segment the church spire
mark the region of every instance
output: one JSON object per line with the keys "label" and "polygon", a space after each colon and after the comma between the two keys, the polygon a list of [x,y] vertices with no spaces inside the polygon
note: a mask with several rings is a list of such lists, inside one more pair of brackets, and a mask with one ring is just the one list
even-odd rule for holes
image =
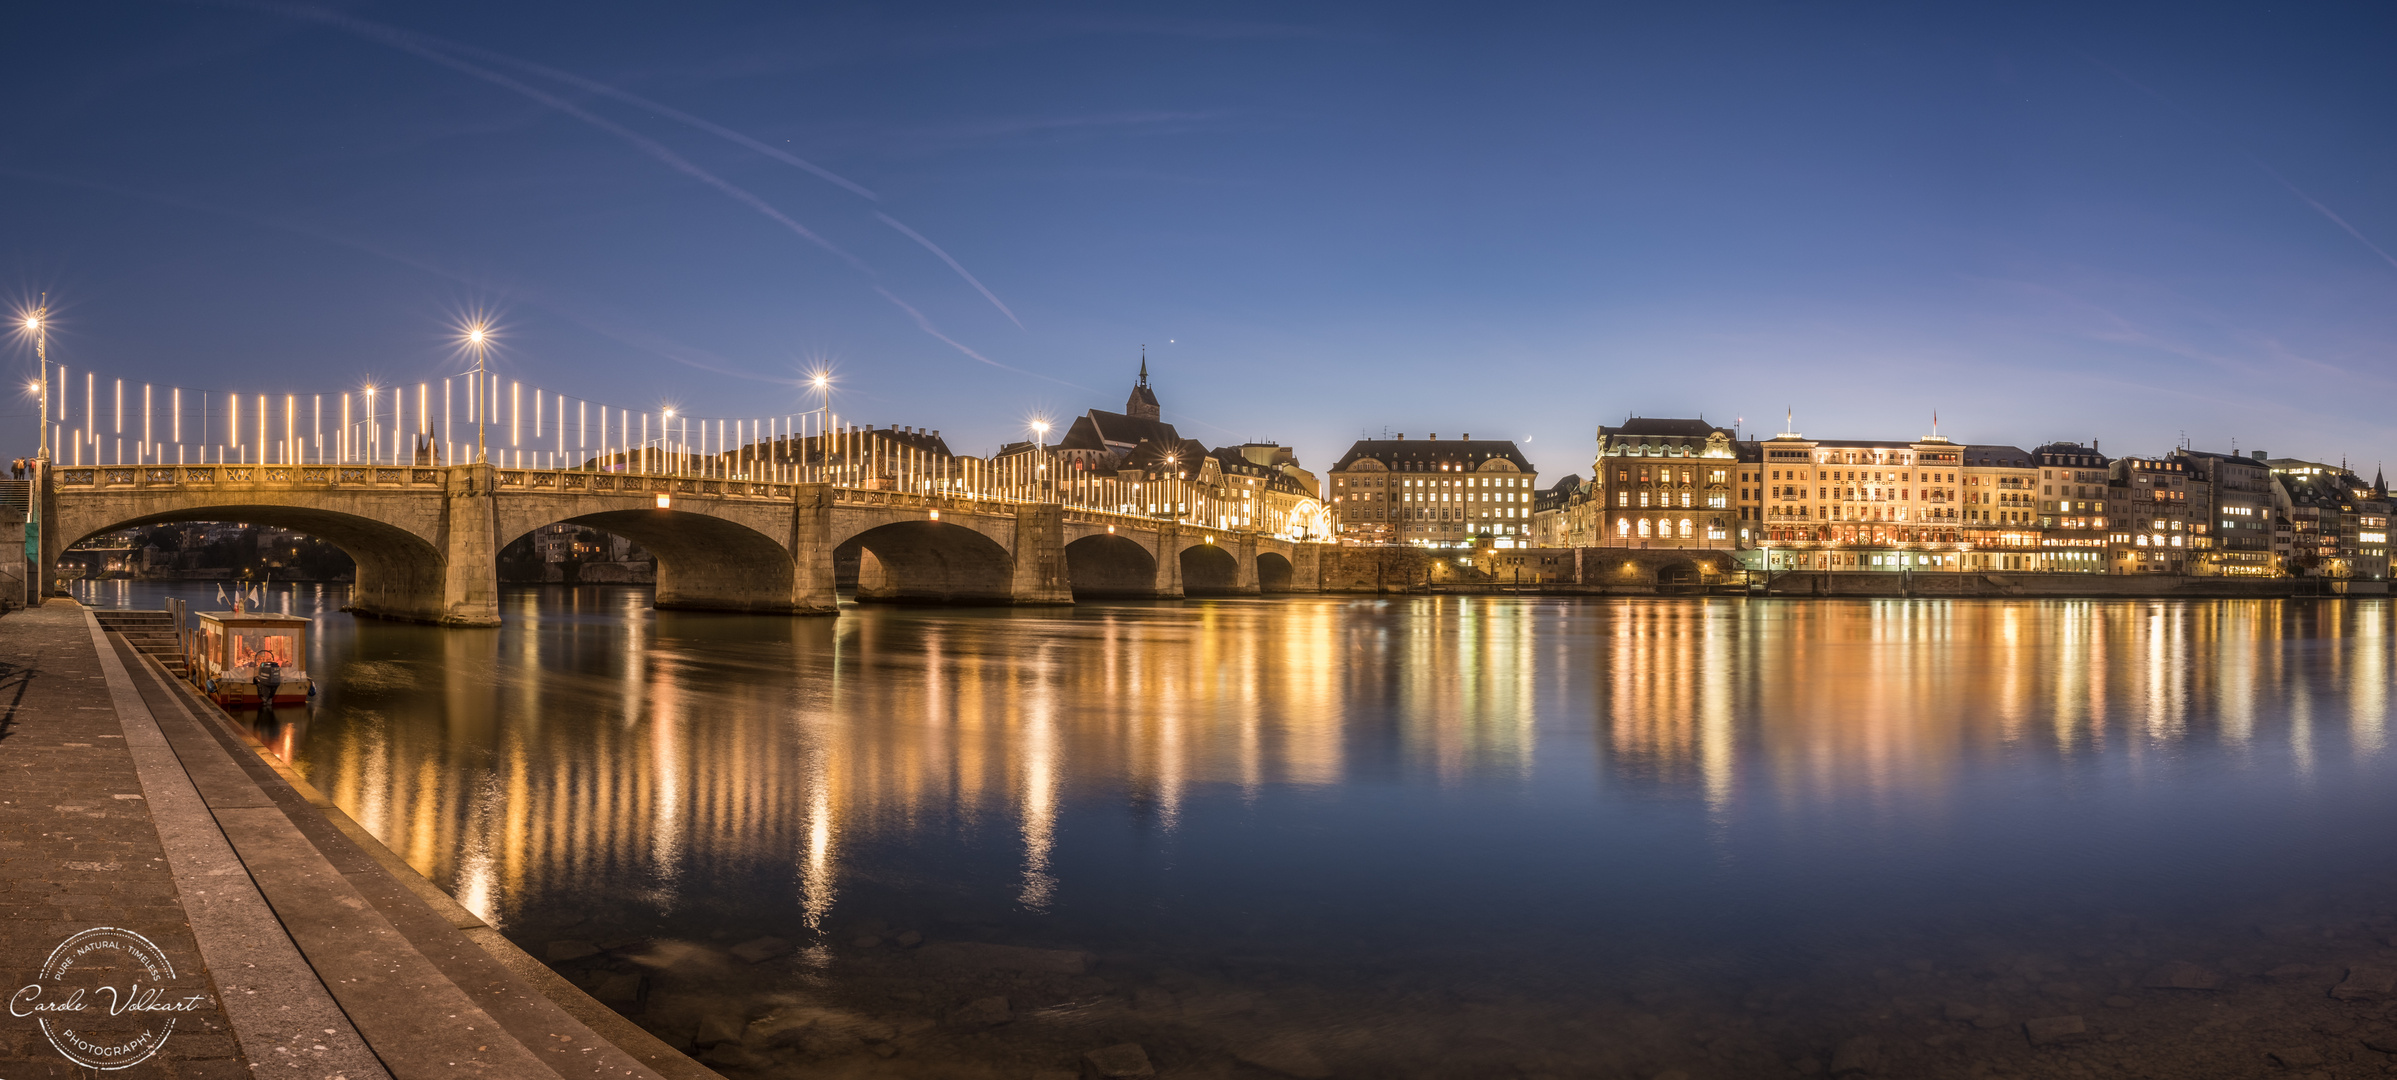
{"label": "church spire", "polygon": [[1157,399],[1149,384],[1144,345],[1142,345],[1139,378],[1127,400],[1125,414],[1133,418],[1154,421],[1161,421],[1161,409]]}

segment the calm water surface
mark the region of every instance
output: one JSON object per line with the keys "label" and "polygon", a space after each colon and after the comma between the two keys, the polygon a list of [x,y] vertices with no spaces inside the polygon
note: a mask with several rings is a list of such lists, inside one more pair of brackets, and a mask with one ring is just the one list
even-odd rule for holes
{"label": "calm water surface", "polygon": [[[443,630],[349,618],[335,587],[294,586],[274,602],[319,617],[311,668],[326,687],[316,707],[260,736],[388,845],[522,945],[644,1024],[732,1075],[1042,1076],[1096,1047],[1135,1041],[1167,1076],[1799,1076],[1857,1064],[1910,1075],[2252,1075],[2288,1042],[2374,1067],[2349,1029],[2381,1022],[2379,1001],[2332,998],[2345,966],[2386,962],[2397,919],[2397,759],[2389,752],[2390,608],[2385,602],[1891,602],[1469,598],[1237,600],[1030,610],[846,608],[837,620],[652,612],[641,589],[515,590],[497,631]],[[165,586],[83,585],[88,602],[154,607]],[[2033,1046],[2022,1020],[2081,1016],[2083,1035]],[[2196,964],[2214,988],[2149,987],[2170,962]]]}

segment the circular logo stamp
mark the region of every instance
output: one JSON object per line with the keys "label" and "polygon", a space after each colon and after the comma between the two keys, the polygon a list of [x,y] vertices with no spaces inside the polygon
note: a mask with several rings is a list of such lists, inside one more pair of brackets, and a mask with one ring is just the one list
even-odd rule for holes
{"label": "circular logo stamp", "polygon": [[101,927],[77,933],[59,944],[47,957],[37,981],[18,988],[8,1000],[11,1017],[35,1017],[46,1038],[61,1054],[80,1066],[103,1071],[122,1069],[145,1060],[164,1046],[180,1015],[206,1007],[208,995],[177,985],[177,974],[163,950],[138,933],[121,928]]}

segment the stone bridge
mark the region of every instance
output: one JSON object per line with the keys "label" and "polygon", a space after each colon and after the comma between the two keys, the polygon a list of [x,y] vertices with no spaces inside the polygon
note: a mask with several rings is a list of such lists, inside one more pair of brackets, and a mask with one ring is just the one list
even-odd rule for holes
{"label": "stone bridge", "polygon": [[552,523],[587,526],[631,539],[657,556],[656,605],[665,608],[832,615],[841,571],[852,566],[859,601],[980,604],[1067,604],[1078,598],[1152,598],[1315,590],[1321,546],[1247,532],[1055,504],[786,483],[583,471],[522,470],[479,466],[261,465],[49,467],[38,472],[42,591],[55,588],[57,556],[81,539],[134,526],[187,521],[233,521],[293,529],[337,545],[358,563],[352,609],[381,617],[464,626],[498,625],[497,555],[508,544]]}

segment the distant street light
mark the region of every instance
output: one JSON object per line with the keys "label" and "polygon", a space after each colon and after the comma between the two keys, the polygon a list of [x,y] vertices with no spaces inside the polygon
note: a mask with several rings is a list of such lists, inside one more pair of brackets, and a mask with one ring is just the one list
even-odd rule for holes
{"label": "distant street light", "polygon": [[25,327],[35,334],[41,375],[34,387],[41,397],[38,459],[45,462],[51,458],[49,408],[49,396],[47,388],[46,333],[46,292],[40,304],[32,315],[25,318]]}
{"label": "distant street light", "polygon": [[477,438],[477,463],[487,460],[487,417],[490,410],[489,393],[485,367],[489,331],[486,323],[477,322],[469,325],[466,332],[466,340],[475,357],[475,392],[473,400],[476,404]]}
{"label": "distant street light", "polygon": [[1035,419],[1029,424],[1036,437],[1036,493],[1045,496],[1048,478],[1045,457],[1045,435],[1051,425],[1044,419]]}
{"label": "distant street light", "polygon": [[817,442],[822,464],[817,478],[820,483],[829,475],[829,399],[830,371],[818,370],[811,377],[811,386],[820,396]]}

